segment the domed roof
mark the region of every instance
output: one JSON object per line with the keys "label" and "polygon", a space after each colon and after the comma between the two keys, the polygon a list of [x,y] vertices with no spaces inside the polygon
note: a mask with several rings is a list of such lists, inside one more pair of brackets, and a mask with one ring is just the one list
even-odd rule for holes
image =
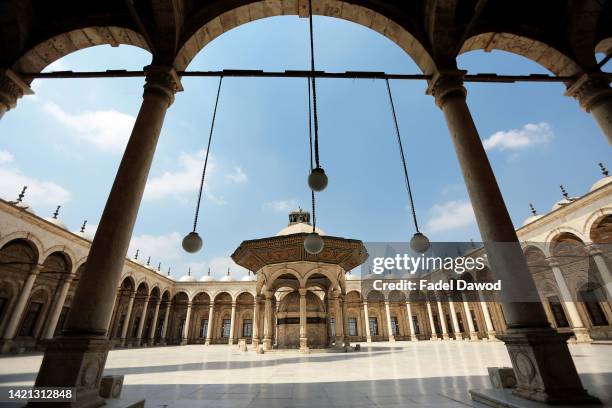
{"label": "domed roof", "polygon": [[[280,230],[276,235],[279,236],[283,236],[302,233],[312,233],[312,226],[310,223],[310,213],[299,208],[298,210],[292,211],[289,215],[289,222],[288,226]],[[320,235],[325,235],[324,231],[318,228],[315,228],[315,232],[316,232]]]}
{"label": "domed roof", "polygon": [[27,189],[27,186],[24,186],[18,197],[16,201],[11,201],[10,204],[12,204],[16,207],[22,210],[26,211],[30,213],[35,214],[31,206],[24,201],[23,200],[25,193]]}
{"label": "domed roof", "polygon": [[192,276],[191,275],[191,270],[189,267],[188,274],[183,276],[179,279],[179,282],[196,282],[197,280]]}
{"label": "domed roof", "polygon": [[600,179],[595,182],[591,187],[589,191],[591,192],[603,187],[611,183],[612,183],[612,176],[607,176],[605,177]]}
{"label": "domed roof", "polygon": [[214,279],[211,275],[211,272],[209,267],[207,274],[201,277],[199,281],[202,282],[207,282],[214,281]]}
{"label": "domed roof", "polygon": [[84,220],[80,230],[73,232],[77,235],[89,241],[93,241],[94,235],[94,234],[88,231],[86,231],[87,220]]}
{"label": "domed roof", "polygon": [[67,227],[66,225],[61,219],[52,217],[46,217],[45,220],[61,228],[66,229],[67,229]]}
{"label": "domed roof", "polygon": [[251,274],[251,273],[249,270],[246,276],[242,277],[241,281],[248,282],[252,281],[256,281],[256,277],[255,274]]}
{"label": "domed roof", "polygon": [[230,275],[230,269],[228,268],[226,275],[221,278],[220,281],[226,282],[231,281],[233,280],[231,276]]}
{"label": "domed roof", "polygon": [[524,220],[522,226],[525,226],[543,217],[543,215],[533,215]]}
{"label": "domed roof", "polygon": [[560,200],[553,205],[551,209],[551,211],[553,211],[565,206],[578,199],[577,197],[567,197],[569,198],[564,198],[561,200]]}

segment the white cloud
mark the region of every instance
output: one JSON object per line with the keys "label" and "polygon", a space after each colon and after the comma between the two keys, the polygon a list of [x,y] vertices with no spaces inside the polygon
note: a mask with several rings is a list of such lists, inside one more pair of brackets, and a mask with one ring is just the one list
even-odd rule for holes
{"label": "white cloud", "polygon": [[454,200],[440,204],[436,204],[431,208],[429,220],[428,219],[426,230],[433,232],[445,231],[467,226],[471,224],[475,221],[474,213],[471,205],[469,201]]}
{"label": "white cloud", "polygon": [[491,150],[496,149],[500,151],[509,150],[521,150],[537,144],[546,144],[555,136],[551,126],[545,122],[541,122],[536,124],[529,123],[525,125],[520,129],[513,129],[506,131],[498,131],[483,141],[484,149]]}
{"label": "white cloud", "polygon": [[[149,179],[146,186],[144,194],[144,198],[150,200],[161,199],[169,197],[177,197],[182,198],[186,195],[191,194],[195,195],[199,189],[202,174],[202,170],[206,151],[202,149],[199,153],[193,154],[181,153],[178,159],[179,166],[178,170],[165,172],[159,176]],[[209,181],[216,171],[217,165],[211,154],[208,163],[203,195],[204,199],[207,198],[218,204],[224,204],[223,199],[218,197],[211,193]]]}
{"label": "white cloud", "polygon": [[281,200],[268,202],[264,204],[264,207],[273,211],[278,212],[285,212],[298,209],[298,204],[297,200],[293,199],[289,199],[287,200]]}
{"label": "white cloud", "polygon": [[240,167],[235,167],[233,172],[226,175],[226,179],[232,182],[239,184],[243,184],[247,182],[248,178],[246,174]]}
{"label": "white cloud", "polygon": [[5,150],[0,150],[0,164],[5,164],[12,163],[14,159],[14,156],[9,152]]}
{"label": "white cloud", "polygon": [[102,150],[117,152],[122,152],[126,145],[132,130],[135,120],[134,116],[114,110],[106,110],[90,111],[77,114],[72,114],[65,111],[59,106],[52,102],[46,102],[43,106],[44,111],[57,121],[67,128],[75,132],[78,137],[92,144]]}
{"label": "white cloud", "polygon": [[139,250],[139,259],[146,260],[150,255],[155,267],[159,261],[163,263],[170,261],[180,260],[182,255],[182,249],[181,244],[183,236],[177,232],[172,232],[164,235],[156,235],[144,234],[132,237],[129,248],[128,257],[133,257],[136,251]]}
{"label": "white cloud", "polygon": [[189,263],[187,267],[191,267],[192,275],[200,277],[206,275],[209,267],[211,271],[211,275],[216,279],[219,279],[226,275],[229,267],[232,279],[238,280],[247,274],[247,270],[237,264],[229,256],[217,256],[208,261],[196,263]]}
{"label": "white cloud", "polygon": [[71,192],[58,184],[51,181],[42,180],[22,174],[18,167],[14,166],[14,156],[9,152],[1,149],[0,154],[0,196],[10,201],[15,200],[19,192],[23,186],[28,186],[24,201],[33,207],[51,205],[61,205],[69,201],[71,197]]}

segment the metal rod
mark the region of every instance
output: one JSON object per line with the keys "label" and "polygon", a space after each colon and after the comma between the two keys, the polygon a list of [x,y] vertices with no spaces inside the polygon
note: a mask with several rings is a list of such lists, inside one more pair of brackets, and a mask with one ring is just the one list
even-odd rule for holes
{"label": "metal rod", "polygon": [[[390,74],[383,72],[356,71],[336,72],[317,71],[313,73],[307,70],[266,71],[259,70],[224,70],[220,71],[178,71],[177,74],[182,77],[247,77],[282,78],[311,78],[315,76],[319,78],[367,79],[414,80],[426,80],[431,79],[432,75],[422,74]],[[93,78],[120,78],[145,77],[145,71],[111,70],[105,71],[60,71],[41,73],[19,73],[20,77],[28,79],[70,79]],[[464,82],[482,82],[503,83],[526,82],[565,82],[577,80],[576,76],[558,76],[543,74],[517,75],[499,75],[492,73],[480,73],[478,74],[467,74],[464,78]],[[602,73],[603,77],[612,78],[612,73]]]}

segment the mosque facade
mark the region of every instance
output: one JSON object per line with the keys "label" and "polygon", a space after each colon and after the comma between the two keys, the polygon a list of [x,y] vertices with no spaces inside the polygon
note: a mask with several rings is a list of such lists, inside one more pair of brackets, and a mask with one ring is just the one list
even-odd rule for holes
{"label": "mosque facade", "polygon": [[[304,236],[312,230],[308,213],[300,210],[289,214],[289,225],[273,237],[243,241],[231,257],[250,272],[237,280],[228,269],[219,280],[209,272],[198,280],[190,272],[176,280],[141,255],[126,259],[107,333],[115,347],[140,347],[175,344],[234,344],[240,341],[263,349],[284,348],[308,349],[346,346],[351,343],[407,340],[411,341],[440,340],[493,341],[507,329],[501,304],[484,298],[456,299],[439,292],[382,292],[364,289],[362,280],[352,272],[369,256],[362,241],[326,235],[321,229],[325,250],[316,256],[305,253],[302,243]],[[551,326],[560,332],[571,334],[574,342],[612,340],[612,177],[605,175],[580,197],[564,196],[548,213],[530,216],[517,231]],[[3,353],[40,349],[44,342],[60,332],[66,319],[93,238],[86,231],[70,232],[57,216],[48,218],[38,217],[22,199],[15,202],[0,200],[0,345]],[[587,261],[589,272],[575,267],[570,260],[577,254]]]}

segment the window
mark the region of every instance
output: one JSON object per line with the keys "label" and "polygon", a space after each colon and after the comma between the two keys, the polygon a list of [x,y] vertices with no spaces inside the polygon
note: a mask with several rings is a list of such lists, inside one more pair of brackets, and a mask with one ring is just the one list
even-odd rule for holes
{"label": "window", "polygon": [[58,334],[63,329],[69,309],[69,307],[63,307],[60,313],[60,315],[54,332],[54,336]]}
{"label": "window", "polygon": [[391,318],[391,331],[393,336],[395,336],[399,335],[399,325],[397,317],[393,316]]}
{"label": "window", "polygon": [[462,318],[462,314],[460,312],[456,312],[456,315],[459,328],[460,332],[465,332]]}
{"label": "window", "polygon": [[208,319],[203,319],[202,318],[201,323],[200,337],[206,338],[208,329]]}
{"label": "window", "polygon": [[336,336],[335,323],[335,318],[330,318],[329,321],[329,329],[330,337],[334,337]]}
{"label": "window", "polygon": [[476,317],[475,312],[472,310],[470,310],[471,319],[472,319],[474,327],[474,329],[477,333],[479,330],[478,323]]}
{"label": "window", "polygon": [[222,338],[228,338],[230,337],[231,323],[231,319],[223,319],[222,326]]}
{"label": "window", "polygon": [[547,298],[551,308],[554,319],[557,327],[570,327],[566,317],[562,306],[557,296],[551,296]]}
{"label": "window", "polygon": [[420,328],[418,318],[416,315],[413,315],[412,318],[412,320],[414,328],[415,335],[421,334],[420,333]]}
{"label": "window", "polygon": [[370,317],[368,318],[370,331],[371,336],[378,336],[378,331],[377,318],[375,317]]}
{"label": "window", "polygon": [[252,336],[252,334],[253,324],[251,319],[245,319],[243,322],[243,327],[242,334],[243,332],[243,337],[247,338],[251,338]]}
{"label": "window", "polygon": [[31,302],[29,306],[19,332],[19,336],[33,336],[34,334],[35,325],[42,309],[43,304],[38,302]]}
{"label": "window", "polygon": [[348,331],[349,336],[356,336],[358,335],[357,328],[357,319],[353,317],[349,317],[348,320]]}
{"label": "window", "polygon": [[588,314],[593,326],[603,326],[608,325],[607,319],[602,309],[594,289],[590,289],[586,290],[581,290],[579,293],[579,298],[584,304]]}

